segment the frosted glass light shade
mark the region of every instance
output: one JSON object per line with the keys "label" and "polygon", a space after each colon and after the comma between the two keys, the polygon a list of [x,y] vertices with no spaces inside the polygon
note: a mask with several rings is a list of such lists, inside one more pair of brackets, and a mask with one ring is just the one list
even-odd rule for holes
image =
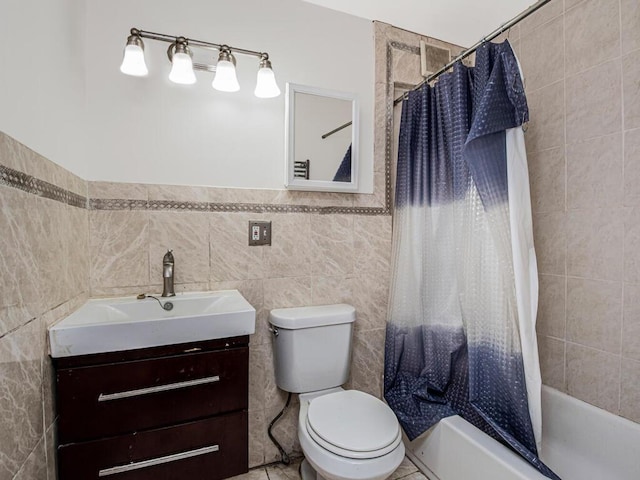
{"label": "frosted glass light shade", "polygon": [[234,92],[239,91],[240,87],[236,75],[235,67],[231,61],[223,60],[219,60],[217,64],[216,71],[212,84],[212,87],[217,90],[227,92]]}
{"label": "frosted glass light shade", "polygon": [[268,67],[262,67],[258,69],[256,87],[254,93],[256,97],[263,98],[273,98],[279,96],[281,92],[275,80],[275,76],[273,70]]}
{"label": "frosted glass light shade", "polygon": [[138,45],[132,45],[130,44],[125,46],[123,60],[120,69],[122,73],[133,76],[144,76],[148,75],[148,70],[145,61],[143,48]]}
{"label": "frosted glass light shade", "polygon": [[188,85],[196,83],[196,77],[193,68],[192,60],[189,54],[185,53],[173,53],[172,66],[169,76],[169,80],[175,83],[180,84]]}

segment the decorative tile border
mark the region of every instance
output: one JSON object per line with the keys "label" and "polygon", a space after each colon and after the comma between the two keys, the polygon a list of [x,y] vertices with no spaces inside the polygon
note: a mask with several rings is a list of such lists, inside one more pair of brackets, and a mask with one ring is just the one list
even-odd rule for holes
{"label": "decorative tile border", "polygon": [[147,201],[141,200],[113,199],[90,199],[88,207],[92,210],[141,210],[164,211],[189,211],[212,212],[222,212],[277,213],[299,213],[332,214],[381,215],[389,215],[388,211],[382,207],[341,207],[327,206],[323,207],[304,205],[280,204],[221,203],[165,201],[151,200]]}
{"label": "decorative tile border", "polygon": [[31,194],[46,198],[79,208],[87,208],[88,204],[87,197],[80,195],[50,183],[6,166],[0,164],[0,185],[3,185],[21,190]]}
{"label": "decorative tile border", "polygon": [[19,171],[0,164],[0,185],[18,189],[31,194],[83,209],[115,211],[131,210],[170,211],[230,212],[271,213],[304,213],[329,214],[382,215],[389,215],[389,209],[381,207],[355,207],[319,206],[284,204],[221,203],[205,202],[157,200],[107,199],[91,199]]}

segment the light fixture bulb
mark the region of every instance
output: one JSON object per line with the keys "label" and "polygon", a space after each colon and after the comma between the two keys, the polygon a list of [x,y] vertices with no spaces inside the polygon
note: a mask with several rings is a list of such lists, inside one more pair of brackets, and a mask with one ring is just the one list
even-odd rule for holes
{"label": "light fixture bulb", "polygon": [[122,73],[133,76],[144,76],[148,75],[148,70],[145,62],[144,53],[144,45],[141,39],[138,35],[133,34],[128,37],[127,44],[124,50],[123,60],[120,69]]}
{"label": "light fixture bulb", "polygon": [[220,53],[214,78],[212,82],[212,87],[217,90],[227,92],[234,92],[239,91],[240,87],[237,79],[235,67],[235,59],[231,53],[230,50],[223,48]]}
{"label": "light fixture bulb", "polygon": [[196,83],[196,77],[193,69],[193,65],[191,57],[188,53],[177,52],[173,54],[172,63],[172,67],[169,76],[169,80],[177,84],[190,85]]}
{"label": "light fixture bulb", "polygon": [[271,62],[266,58],[264,56],[260,63],[260,67],[257,73],[256,87],[254,91],[255,96],[259,98],[273,98],[279,96],[281,92],[276,82],[274,73],[271,67]]}

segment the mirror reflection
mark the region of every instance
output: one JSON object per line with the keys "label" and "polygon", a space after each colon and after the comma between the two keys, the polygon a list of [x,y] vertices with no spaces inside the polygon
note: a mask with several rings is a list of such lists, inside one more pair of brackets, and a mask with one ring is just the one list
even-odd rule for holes
{"label": "mirror reflection", "polygon": [[357,142],[355,141],[357,129],[357,112],[355,95],[343,92],[339,92],[299,85],[289,84],[287,94],[287,129],[288,133],[287,150],[287,173],[286,186],[291,189],[334,191],[355,191],[357,187]]}

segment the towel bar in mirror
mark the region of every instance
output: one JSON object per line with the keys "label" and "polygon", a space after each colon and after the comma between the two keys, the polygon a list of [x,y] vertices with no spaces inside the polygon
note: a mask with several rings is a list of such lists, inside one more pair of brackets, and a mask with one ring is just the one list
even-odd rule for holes
{"label": "towel bar in mirror", "polygon": [[358,188],[359,163],[358,158],[358,104],[356,94],[296,84],[288,83],[286,92],[285,165],[285,185],[287,189],[298,190],[357,193]]}

